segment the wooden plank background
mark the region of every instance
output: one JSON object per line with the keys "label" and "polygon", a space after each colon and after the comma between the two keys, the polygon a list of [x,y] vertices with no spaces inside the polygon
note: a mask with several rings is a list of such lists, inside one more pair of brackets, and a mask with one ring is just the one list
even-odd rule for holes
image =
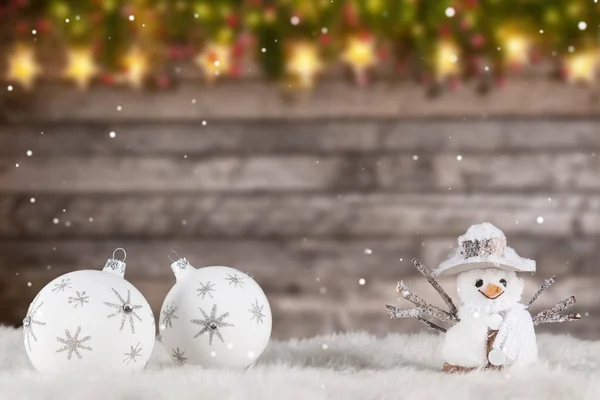
{"label": "wooden plank background", "polygon": [[[577,294],[577,311],[589,315],[581,322],[540,328],[600,339],[599,306],[600,212],[600,108],[592,90],[532,80],[509,85],[506,89],[483,98],[466,89],[437,100],[426,99],[421,87],[377,84],[366,91],[327,81],[308,97],[291,100],[271,86],[255,81],[209,87],[185,85],[173,92],[149,93],[103,88],[82,92],[56,85],[43,86],[30,93],[4,93],[0,101],[0,322],[19,325],[32,298],[50,279],[74,269],[100,268],[117,246],[128,250],[128,277],[146,296],[156,311],[173,283],[167,254],[174,249],[198,266],[226,264],[252,273],[265,289],[274,311],[274,337],[301,337],[346,330],[367,330],[378,334],[422,329],[416,321],[388,321],[384,303],[399,304],[394,292],[397,280],[404,279],[412,290],[437,301],[435,294],[410,266],[410,258],[417,257],[432,268],[444,259],[460,234],[471,224],[489,220],[502,228],[519,254],[538,260],[538,275],[528,277],[527,298],[547,276],[558,274],[559,280],[539,301],[538,308]],[[443,282],[453,292],[451,279]]]}

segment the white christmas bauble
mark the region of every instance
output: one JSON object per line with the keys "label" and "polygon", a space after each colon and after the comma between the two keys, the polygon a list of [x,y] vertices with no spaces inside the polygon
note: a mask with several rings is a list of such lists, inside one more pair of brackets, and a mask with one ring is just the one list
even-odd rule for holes
{"label": "white christmas bauble", "polygon": [[79,370],[131,370],[143,368],[151,355],[155,341],[155,327],[154,316],[148,303],[141,293],[130,283],[123,278],[125,263],[114,258],[109,260],[103,270],[81,270],[65,274],[53,280],[40,291],[31,304],[23,323],[25,349],[32,363],[37,370],[45,372],[59,372]]}
{"label": "white christmas bauble", "polygon": [[222,266],[213,266],[195,269],[183,258],[172,264],[177,281],[164,300],[159,321],[159,327],[163,345],[174,361],[178,364],[197,364],[208,367],[247,368],[261,355],[269,341],[272,325],[272,317],[269,303],[262,289],[248,274],[233,268]]}

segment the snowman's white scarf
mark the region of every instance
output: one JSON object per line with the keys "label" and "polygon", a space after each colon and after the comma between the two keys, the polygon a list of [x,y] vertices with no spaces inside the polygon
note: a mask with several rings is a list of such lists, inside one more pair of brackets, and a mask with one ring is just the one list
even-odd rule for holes
{"label": "snowman's white scarf", "polygon": [[493,348],[502,350],[505,355],[511,364],[525,365],[533,363],[537,360],[537,348],[536,339],[532,317],[525,305],[519,304],[519,307],[512,308],[505,316],[503,322],[495,339]]}
{"label": "snowman's white scarf", "polygon": [[537,347],[535,333],[532,318],[526,306],[520,303],[512,301],[500,301],[504,299],[496,299],[498,300],[484,304],[475,305],[469,304],[462,304],[460,314],[465,311],[485,315],[496,313],[502,314],[503,320],[492,348],[501,350],[505,355],[510,364],[516,364],[523,365],[533,363],[537,358]]}

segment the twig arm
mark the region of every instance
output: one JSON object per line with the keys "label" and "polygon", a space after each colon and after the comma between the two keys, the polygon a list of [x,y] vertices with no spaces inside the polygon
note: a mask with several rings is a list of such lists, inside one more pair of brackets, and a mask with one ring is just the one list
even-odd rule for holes
{"label": "twig arm", "polygon": [[390,311],[388,315],[390,319],[407,318],[414,318],[420,321],[429,327],[429,328],[437,330],[441,332],[446,332],[446,329],[441,327],[440,326],[421,317],[421,315],[431,315],[427,309],[425,308],[400,309],[390,305],[385,305]]}
{"label": "twig arm", "polygon": [[533,318],[534,327],[542,323],[557,323],[562,322],[575,321],[581,319],[581,315],[578,313],[574,314],[564,315],[556,314],[552,314],[544,316],[537,316]]}
{"label": "twig arm", "polygon": [[446,333],[447,331],[446,329],[439,326],[421,317],[416,317],[416,319],[420,321],[430,328],[431,329],[437,330],[443,333]]}
{"label": "twig arm", "polygon": [[431,310],[436,313],[435,317],[443,321],[447,322],[451,322],[455,323],[459,321],[458,317],[454,314],[452,314],[440,308],[425,301],[425,300],[409,291],[407,287],[405,286],[403,281],[399,281],[396,291],[398,295],[410,302],[421,308],[426,308]]}
{"label": "twig arm", "polygon": [[533,319],[534,325],[537,325],[543,323],[553,323],[569,321],[573,321],[581,319],[581,315],[577,313],[578,314],[561,315],[560,313],[572,305],[577,301],[573,295],[557,304],[537,314]]}
{"label": "twig arm", "polygon": [[412,263],[417,269],[427,280],[432,286],[440,295],[449,308],[449,313],[455,316],[457,315],[457,309],[452,300],[435,279],[431,274],[432,273],[415,258],[412,261]]}
{"label": "twig arm", "polygon": [[423,314],[426,314],[426,308],[412,308],[408,309],[398,308],[390,305],[386,305],[389,311],[388,315],[390,319],[409,318],[415,318]]}
{"label": "twig arm", "polygon": [[416,317],[426,315],[437,319],[448,324],[453,325],[457,322],[447,317],[447,315],[439,312],[440,310],[436,308],[424,307],[419,307],[408,309],[404,309],[393,307],[395,306],[387,305],[386,306],[390,311],[389,315],[391,319],[411,317],[416,318]]}
{"label": "twig arm", "polygon": [[548,316],[553,314],[557,314],[563,311],[572,305],[575,304],[576,300],[574,296],[572,296],[543,311],[537,314],[536,317],[543,317]]}
{"label": "twig arm", "polygon": [[529,309],[542,293],[550,287],[556,280],[556,276],[553,276],[548,279],[546,279],[544,283],[540,288],[534,295],[528,303],[527,305],[527,309]]}

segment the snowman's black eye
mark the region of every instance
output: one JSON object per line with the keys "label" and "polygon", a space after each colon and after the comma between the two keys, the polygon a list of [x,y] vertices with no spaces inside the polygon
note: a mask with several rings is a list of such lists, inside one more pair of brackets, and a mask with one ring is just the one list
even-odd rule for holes
{"label": "snowman's black eye", "polygon": [[482,279],[478,279],[479,280],[476,280],[475,285],[477,288],[478,286],[478,288],[483,286],[483,281]]}
{"label": "snowman's black eye", "polygon": [[500,279],[499,283],[500,282],[505,288],[507,285],[507,281],[504,279]]}

